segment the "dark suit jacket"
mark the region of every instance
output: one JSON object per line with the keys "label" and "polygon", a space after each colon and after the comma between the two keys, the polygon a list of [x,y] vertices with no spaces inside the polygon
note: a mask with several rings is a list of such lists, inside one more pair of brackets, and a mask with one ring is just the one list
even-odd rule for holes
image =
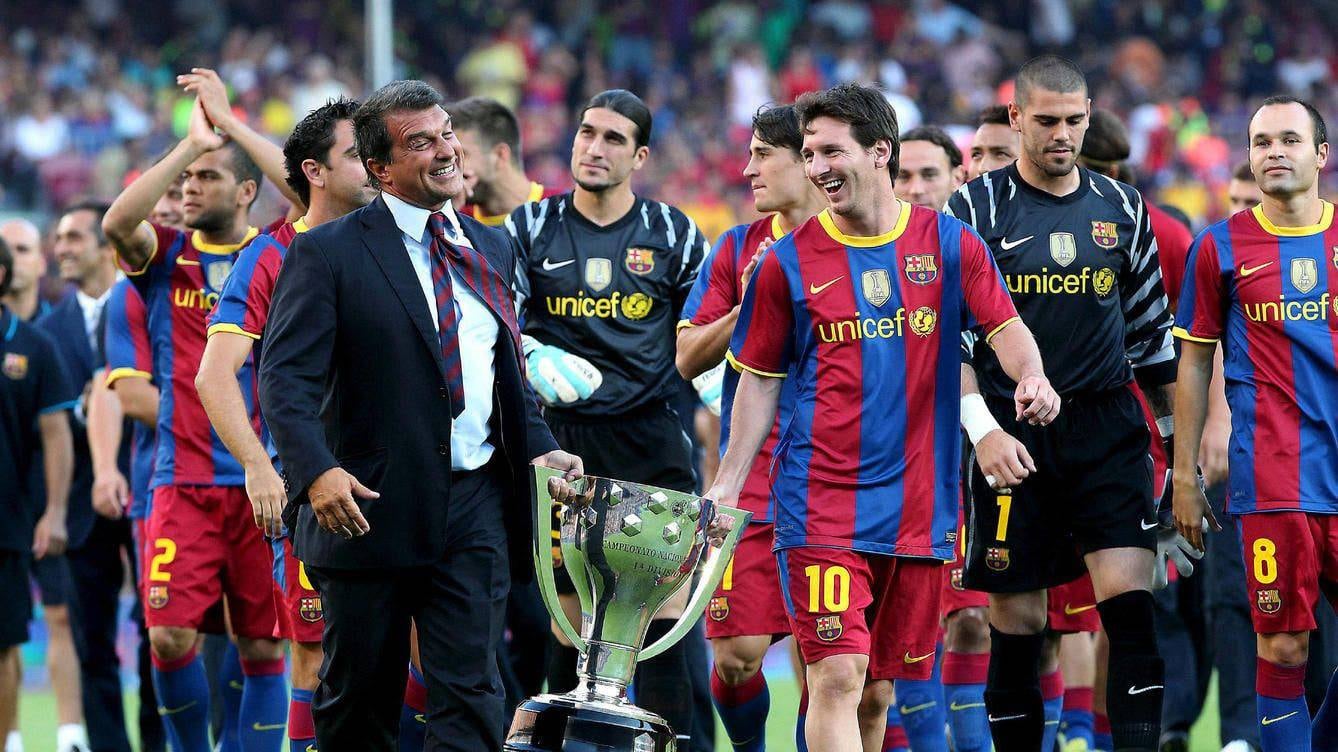
{"label": "dark suit jacket", "polygon": [[[260,372],[261,409],[277,446],[290,496],[285,515],[299,559],[314,567],[357,569],[418,566],[436,561],[444,554],[451,479],[451,405],[436,325],[392,215],[380,197],[368,206],[295,237],[277,280],[262,349]],[[514,575],[525,580],[532,576],[528,460],[557,448],[525,379],[520,358],[501,322],[494,354],[492,439],[505,466],[508,484],[503,503]],[[371,529],[367,535],[347,540],[318,528],[306,490],[319,475],[338,464],[380,495],[379,499],[358,501]],[[508,235],[461,215],[465,235],[510,285],[516,250]]]}

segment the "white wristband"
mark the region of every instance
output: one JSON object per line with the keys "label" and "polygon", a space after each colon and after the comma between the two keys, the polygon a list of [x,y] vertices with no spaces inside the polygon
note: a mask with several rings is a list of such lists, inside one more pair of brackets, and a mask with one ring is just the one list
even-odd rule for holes
{"label": "white wristband", "polygon": [[988,433],[1001,427],[990,412],[982,396],[977,392],[960,397],[961,425],[966,432],[973,446],[977,444]]}

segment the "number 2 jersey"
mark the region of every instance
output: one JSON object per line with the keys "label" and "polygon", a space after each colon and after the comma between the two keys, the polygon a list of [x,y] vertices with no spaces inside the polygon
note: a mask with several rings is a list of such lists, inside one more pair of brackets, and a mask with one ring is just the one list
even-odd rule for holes
{"label": "number 2 jersey", "polygon": [[851,237],[840,232],[827,209],[772,245],[759,263],[744,297],[727,357],[736,368],[794,381],[794,408],[780,433],[771,478],[776,508],[775,547],[828,546],[876,554],[952,559],[960,479],[960,336],[970,325],[979,324],[987,341],[1018,317],[989,251],[974,231],[955,218],[901,202],[897,227],[878,237]]}
{"label": "number 2 jersey", "polygon": [[1324,201],[1321,223],[1307,227],[1276,227],[1258,206],[1210,226],[1194,243],[1177,310],[1176,336],[1197,342],[1222,342],[1225,380],[1232,425],[1229,447],[1229,511],[1235,514],[1272,511],[1299,511],[1322,514],[1338,514],[1338,226],[1334,222],[1334,205]]}

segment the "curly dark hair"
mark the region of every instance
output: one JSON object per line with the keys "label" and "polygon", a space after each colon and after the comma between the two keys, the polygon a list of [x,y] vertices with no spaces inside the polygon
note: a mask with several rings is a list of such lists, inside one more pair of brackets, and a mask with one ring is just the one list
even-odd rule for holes
{"label": "curly dark hair", "polygon": [[329,152],[335,140],[335,129],[338,122],[352,119],[361,103],[342,97],[330,101],[305,116],[296,126],[284,144],[283,150],[287,184],[295,191],[304,204],[310,204],[310,184],[302,168],[302,163],[309,158],[323,164],[329,165]]}

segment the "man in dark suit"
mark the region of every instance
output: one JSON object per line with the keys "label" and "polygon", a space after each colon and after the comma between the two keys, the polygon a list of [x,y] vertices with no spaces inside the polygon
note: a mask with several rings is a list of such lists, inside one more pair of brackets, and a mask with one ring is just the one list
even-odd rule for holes
{"label": "man in dark suit", "polygon": [[[75,470],[68,503],[69,548],[67,555],[73,591],[71,601],[72,623],[81,676],[81,693],[89,746],[95,752],[130,752],[122,705],[120,663],[116,648],[119,597],[127,572],[122,561],[135,562],[128,521],[94,515],[90,498],[93,470],[86,427],[86,412],[93,374],[102,367],[98,353],[98,330],[103,308],[117,276],[113,249],[100,228],[107,206],[89,201],[68,207],[57,222],[54,253],[63,281],[74,283],[77,288],[36,323],[56,342],[58,354],[74,387],[83,391],[71,419],[75,458]],[[128,472],[128,444],[123,442],[118,460],[121,472]]]}
{"label": "man in dark suit", "polygon": [[531,578],[531,512],[527,464],[530,460],[580,477],[581,460],[558,449],[522,376],[518,333],[510,290],[515,251],[506,235],[455,213],[448,200],[462,189],[458,143],[438,93],[422,82],[398,81],[375,92],[355,114],[355,138],[361,158],[381,194],[372,204],[295,237],[277,282],[261,358],[260,402],[279,451],[290,496],[284,517],[293,535],[294,548],[324,600],[326,659],[312,708],[321,751],[394,749],[407,664],[410,619],[416,622],[428,694],[427,750],[497,750],[501,747],[503,695],[495,661],[510,581]]}

